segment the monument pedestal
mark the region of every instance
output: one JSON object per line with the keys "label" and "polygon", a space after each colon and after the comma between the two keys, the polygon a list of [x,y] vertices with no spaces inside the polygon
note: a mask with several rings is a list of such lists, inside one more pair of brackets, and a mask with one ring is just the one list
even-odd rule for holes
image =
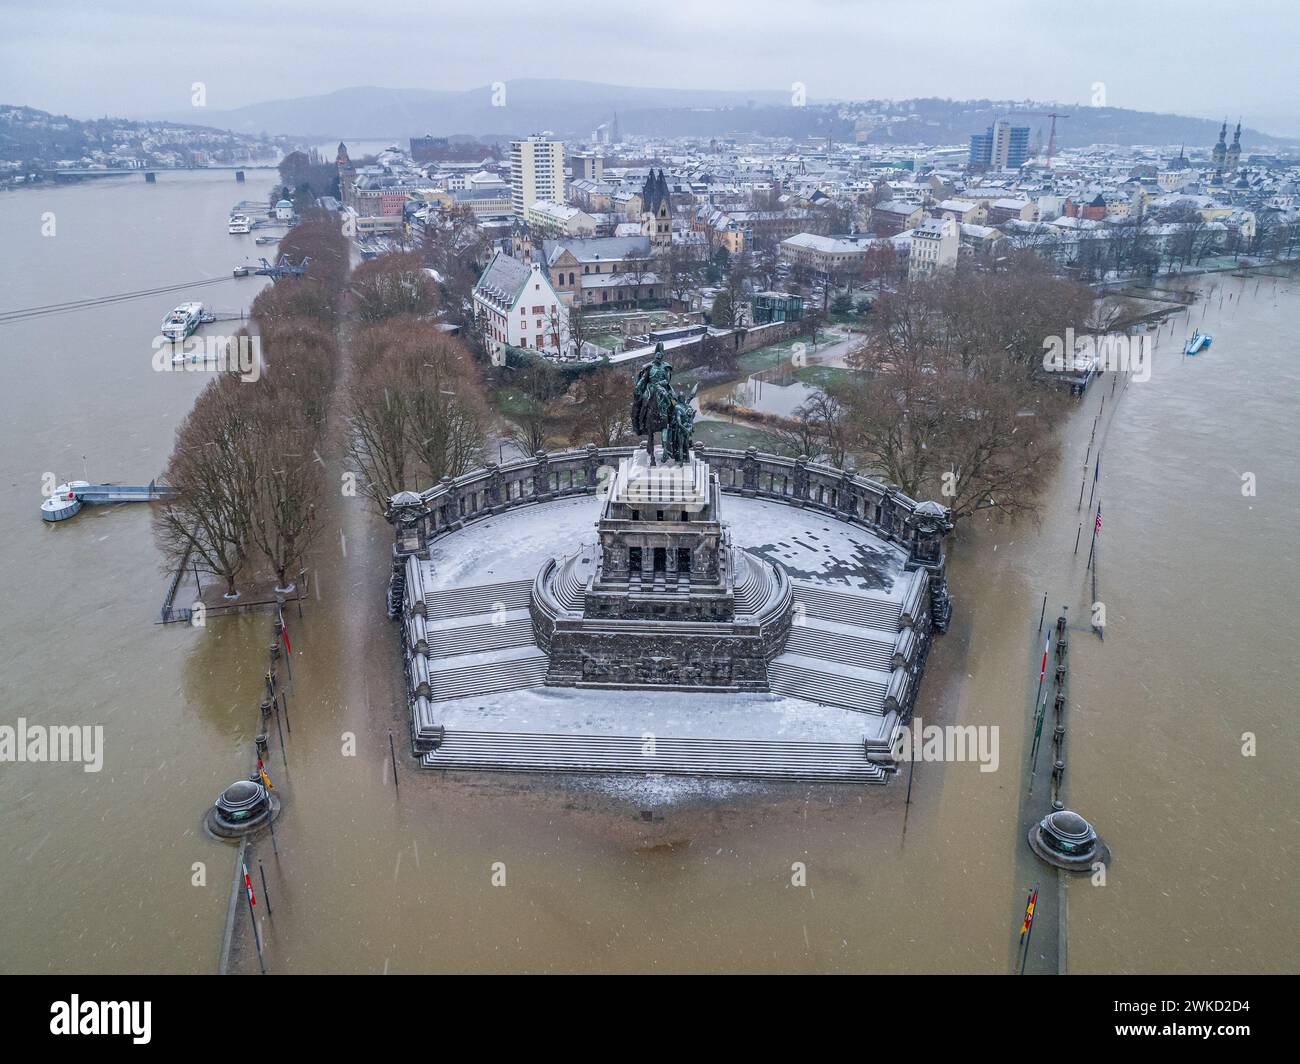
{"label": "monument pedestal", "polygon": [[[762,604],[762,614],[737,616],[735,569],[729,535],[720,517],[721,488],[702,459],[651,466],[645,453],[640,450],[622,461],[610,485],[598,525],[598,552],[595,569],[582,591],[580,613],[573,592],[564,593],[566,567],[554,565],[540,575],[533,592],[533,619],[538,641],[551,655],[547,681],[551,685],[670,686],[732,690],[768,690],[766,663],[782,651],[788,637],[792,603],[789,594],[750,595]],[[768,563],[749,559],[759,582],[780,583],[779,577]]]}

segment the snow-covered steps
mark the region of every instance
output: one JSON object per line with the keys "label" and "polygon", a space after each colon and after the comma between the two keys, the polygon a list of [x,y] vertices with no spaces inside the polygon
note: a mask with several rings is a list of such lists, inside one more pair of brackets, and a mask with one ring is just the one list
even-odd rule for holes
{"label": "snow-covered steps", "polygon": [[882,714],[890,677],[890,672],[835,663],[787,651],[768,664],[769,687],[773,692],[865,713]]}
{"label": "snow-covered steps", "polygon": [[852,783],[884,783],[891,771],[867,759],[863,743],[826,743],[657,737],[650,747],[642,737],[598,735],[445,730],[436,749],[422,755],[422,765],[427,768],[487,771],[514,771],[601,774],[671,775]]}
{"label": "snow-covered steps", "polygon": [[792,627],[785,651],[859,667],[887,670],[891,668],[898,633],[863,628],[804,615]]}
{"label": "snow-covered steps", "polygon": [[543,684],[549,663],[547,655],[530,642],[529,645],[462,655],[429,661],[421,656],[413,656],[412,694],[435,702],[466,697],[489,692],[515,690]]}
{"label": "snow-covered steps", "polygon": [[449,617],[426,623],[423,628],[429,658],[441,658],[495,649],[533,644],[534,638],[530,613],[526,608],[491,613]]}
{"label": "snow-covered steps", "polygon": [[836,591],[803,581],[793,581],[793,594],[797,605],[802,605],[805,614],[837,622],[894,633],[899,626],[901,603],[897,598],[871,592],[851,593]]}
{"label": "snow-covered steps", "polygon": [[[431,620],[477,614],[485,614],[528,607],[532,581],[526,580],[432,590],[425,590],[421,581],[410,581],[408,576],[408,599],[411,608]],[[425,570],[416,570],[422,574]]]}

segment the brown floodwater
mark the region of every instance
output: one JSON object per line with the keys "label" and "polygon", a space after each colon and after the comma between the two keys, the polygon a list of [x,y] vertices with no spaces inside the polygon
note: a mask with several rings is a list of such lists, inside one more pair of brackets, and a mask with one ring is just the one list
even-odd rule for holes
{"label": "brown floodwater", "polygon": [[[883,788],[423,774],[408,757],[396,633],[382,611],[391,535],[364,500],[329,493],[313,555],[314,591],[288,619],[294,650],[286,772],[275,743],[267,766],[287,804],[276,830],[279,857],[258,839],[275,915],[263,922],[270,971],[1010,971],[1031,863],[1018,827],[1043,594],[1081,620],[1073,636],[1067,799],[1093,821],[1116,855],[1104,886],[1069,883],[1070,971],[1294,970],[1297,966],[1297,732],[1288,642],[1289,594],[1297,584],[1297,375],[1291,341],[1300,329],[1300,288],[1293,279],[1215,277],[1207,299],[1163,329],[1151,380],[1114,393],[1104,380],[1063,426],[1064,459],[1047,492],[1041,521],[969,529],[949,552],[955,621],[932,653],[917,712],[926,722],[999,725],[1000,766],[918,764],[909,807],[905,777]],[[144,505],[88,510],[58,527],[39,520],[41,474],[102,480],[145,481],[163,468],[175,428],[205,378],[151,371],[149,342],[178,293],[0,327],[5,349],[0,527],[0,659],[7,695],[4,719],[104,725],[104,770],[54,764],[0,764],[0,969],[212,972],[218,964],[234,850],[203,835],[198,821],[222,787],[250,769],[270,616],[211,617],[203,629],[153,624],[165,585]],[[12,252],[0,267],[3,310],[222,275],[255,250],[223,224],[233,201],[265,194],[269,173],[238,187],[227,175],[162,175],[155,187],[128,180],[6,195],[0,209]],[[1084,454],[1104,394],[1099,594],[1109,613],[1105,643],[1087,633],[1086,547],[1073,556]],[[246,308],[260,281],[234,281],[194,295],[221,309]],[[1180,340],[1198,323],[1216,336],[1207,354],[1183,360]],[[236,969],[256,971],[240,910]],[[397,740],[400,790],[393,789],[388,734]],[[57,215],[57,237],[40,236],[40,214]],[[1243,732],[1257,735],[1256,757],[1241,756]],[[1256,474],[1257,495],[1241,495],[1245,472]],[[791,885],[794,864],[806,866],[806,886]]]}

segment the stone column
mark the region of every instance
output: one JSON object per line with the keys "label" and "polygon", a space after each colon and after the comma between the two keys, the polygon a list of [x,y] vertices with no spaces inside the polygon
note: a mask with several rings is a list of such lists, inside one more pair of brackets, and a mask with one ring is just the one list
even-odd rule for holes
{"label": "stone column", "polygon": [[539,450],[534,455],[536,462],[533,472],[533,496],[537,499],[542,499],[551,495],[549,459],[545,451]]}
{"label": "stone column", "polygon": [[490,509],[497,509],[502,504],[502,478],[499,464],[489,462],[486,467],[488,475],[485,486],[486,507]]}
{"label": "stone column", "polygon": [[459,519],[458,509],[452,483],[452,478],[445,476],[439,481],[444,491],[439,503],[439,519],[442,529],[449,529],[453,523]]}
{"label": "stone column", "polygon": [[798,501],[798,505],[803,505],[809,500],[810,482],[807,470],[808,458],[805,454],[796,458],[793,488],[793,498]]}
{"label": "stone column", "polygon": [[742,473],[743,479],[742,483],[743,495],[752,496],[756,493],[758,485],[759,465],[756,448],[750,447],[745,451],[745,455],[742,461]]}

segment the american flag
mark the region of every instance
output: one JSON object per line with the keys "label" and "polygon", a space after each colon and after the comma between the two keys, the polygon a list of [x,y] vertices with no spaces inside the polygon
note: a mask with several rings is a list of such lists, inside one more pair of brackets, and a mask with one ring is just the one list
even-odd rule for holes
{"label": "american flag", "polygon": [[1102,529],[1102,518],[1101,514],[1100,503],[1098,503],[1098,506],[1095,523],[1094,535],[1099,534]]}

